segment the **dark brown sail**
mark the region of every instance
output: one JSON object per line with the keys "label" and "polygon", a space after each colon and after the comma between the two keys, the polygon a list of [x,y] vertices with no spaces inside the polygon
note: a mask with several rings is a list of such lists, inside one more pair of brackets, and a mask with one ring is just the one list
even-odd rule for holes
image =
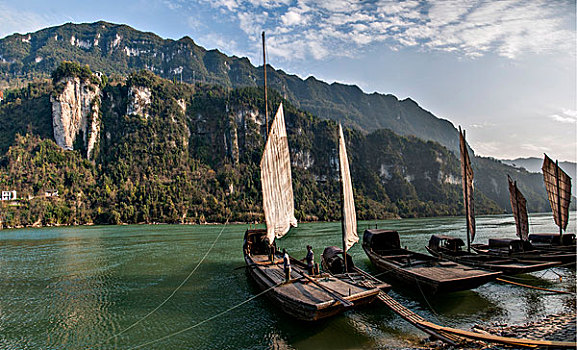
{"label": "dark brown sail", "polygon": [[571,178],[554,162],[545,154],[544,160],[542,168],[546,190],[548,194],[548,198],[552,209],[555,222],[560,228],[560,230],[565,230],[568,224],[569,208],[571,197]]}
{"label": "dark brown sail", "polygon": [[473,197],[474,187],[473,183],[474,175],[467,149],[465,138],[465,131],[459,127],[461,162],[462,177],[463,191],[463,196],[465,209],[465,213],[467,221],[467,230],[468,248],[474,240],[476,230],[475,228],[474,201]]}
{"label": "dark brown sail", "polygon": [[529,233],[529,227],[527,210],[526,203],[526,199],[517,187],[516,180],[515,182],[508,176],[511,205],[514,218],[516,223],[517,235],[521,240],[527,241]]}

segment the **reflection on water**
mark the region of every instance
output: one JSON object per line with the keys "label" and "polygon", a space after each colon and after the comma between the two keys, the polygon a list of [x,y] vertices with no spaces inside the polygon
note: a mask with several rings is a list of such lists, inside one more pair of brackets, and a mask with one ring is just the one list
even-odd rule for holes
{"label": "reflection on water", "polygon": [[[202,321],[239,303],[258,293],[258,289],[247,277],[243,264],[241,245],[246,225],[227,226],[212,252],[192,277],[162,309],[129,331],[107,342],[109,338],[139,320],[163,301],[181,283],[210,247],[223,226],[134,226],[47,228],[0,231],[0,348],[12,349],[35,348],[130,348],[159,338]],[[241,348],[261,349],[372,348],[405,348],[417,344],[424,335],[383,306],[375,304],[312,325],[288,318],[266,298],[259,298],[212,321],[146,348],[236,349]],[[396,289],[390,292],[397,300],[429,320],[443,324],[466,329],[479,322],[525,323],[547,315],[576,308],[574,297],[525,289],[495,281],[473,290],[432,297],[414,290]],[[464,236],[465,218],[429,218],[358,223],[360,233],[368,226],[398,230],[401,234],[402,245],[423,252],[431,233]],[[313,245],[318,260],[325,246],[341,244],[340,223],[314,223],[301,225],[277,243],[296,258],[304,258],[307,244]],[[551,288],[575,291],[575,270],[558,268],[551,271],[515,276],[518,282]],[[490,237],[514,237],[514,221],[509,215],[477,218],[478,233],[477,242],[485,242]],[[550,214],[531,215],[531,230],[535,232],[557,232]],[[350,252],[358,266],[372,273],[377,273],[357,244]],[[571,219],[568,231],[575,232],[575,220]]]}

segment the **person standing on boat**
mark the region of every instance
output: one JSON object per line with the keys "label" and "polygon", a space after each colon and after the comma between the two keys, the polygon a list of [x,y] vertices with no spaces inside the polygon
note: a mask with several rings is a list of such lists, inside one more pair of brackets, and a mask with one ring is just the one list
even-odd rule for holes
{"label": "person standing on boat", "polygon": [[285,281],[288,282],[290,281],[291,269],[290,257],[289,256],[285,249],[283,249],[283,257],[285,277]]}
{"label": "person standing on boat", "polygon": [[314,273],[314,253],[311,246],[309,245],[307,245],[307,254],[305,258],[307,265],[308,273],[309,275],[313,275]]}
{"label": "person standing on boat", "polygon": [[268,250],[269,259],[271,263],[274,263],[275,249],[275,245],[270,243],[270,241],[268,237],[264,237],[264,242]]}

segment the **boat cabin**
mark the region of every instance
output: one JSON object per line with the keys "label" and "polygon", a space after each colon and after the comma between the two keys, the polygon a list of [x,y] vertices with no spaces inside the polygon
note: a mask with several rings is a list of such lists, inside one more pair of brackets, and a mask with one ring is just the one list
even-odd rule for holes
{"label": "boat cabin", "polygon": [[[267,237],[267,229],[250,229],[245,232],[245,235],[243,245],[243,250],[246,255],[269,255],[269,249]],[[273,245],[276,252],[276,242],[273,242]]]}
{"label": "boat cabin", "polygon": [[462,251],[462,247],[466,245],[463,240],[459,238],[454,237],[445,235],[432,235],[429,241],[428,247],[434,251],[438,251],[441,249],[448,250],[452,252],[457,252]]}
{"label": "boat cabin", "polygon": [[[329,246],[323,251],[322,256],[322,265],[324,270],[328,271],[332,274],[340,274],[345,273],[345,266],[343,258],[343,251],[341,248],[334,246]],[[348,272],[354,271],[354,264],[352,258],[349,254],[346,254],[347,264],[347,268]]]}
{"label": "boat cabin", "polygon": [[[544,244],[554,244],[559,245],[561,242],[560,235],[557,233],[539,233],[535,234],[530,234],[528,238],[531,243]],[[564,233],[562,236],[562,245],[575,245],[576,239],[575,234],[571,233]]]}
{"label": "boat cabin", "polygon": [[489,249],[508,249],[509,253],[514,253],[534,250],[534,249],[530,242],[518,239],[488,239],[488,245]]}
{"label": "boat cabin", "polygon": [[363,241],[362,245],[366,248],[376,252],[380,252],[391,251],[401,249],[400,239],[398,231],[389,230],[377,229],[366,229],[363,236]]}

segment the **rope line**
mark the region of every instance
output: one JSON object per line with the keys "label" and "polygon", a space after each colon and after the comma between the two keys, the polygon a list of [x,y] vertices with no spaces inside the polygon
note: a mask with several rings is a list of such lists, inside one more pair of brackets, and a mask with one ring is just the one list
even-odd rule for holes
{"label": "rope line", "polygon": [[284,281],[275,285],[274,285],[258,294],[257,294],[230,308],[208,318],[193,325],[173,333],[167,335],[152,341],[147,342],[128,349],[138,349],[167,339],[197,327],[217,318],[245,304],[259,297],[280,285],[284,283]]}
{"label": "rope line", "polygon": [[111,336],[103,342],[106,343],[115,338],[123,334],[136,326],[145,320],[157,311],[171,299],[176,293],[190,278],[206,258],[211,251],[222,234],[229,221],[230,217],[226,221],[221,230],[215,239],[210,247],[202,258],[194,268],[182,282],[174,290],[168,297],[155,308],[143,317],[129,326],[123,330]]}

